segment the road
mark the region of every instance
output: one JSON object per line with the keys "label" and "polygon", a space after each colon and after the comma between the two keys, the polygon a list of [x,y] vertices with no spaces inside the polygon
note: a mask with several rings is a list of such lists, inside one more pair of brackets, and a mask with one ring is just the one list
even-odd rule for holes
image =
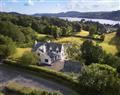
{"label": "road", "polygon": [[35,87],[44,89],[48,91],[59,91],[64,95],[79,95],[75,93],[75,92],[68,88],[64,86],[57,83],[53,82],[49,80],[44,79],[33,75],[27,74],[29,73],[24,73],[17,70],[14,70],[9,68],[1,67],[0,65],[0,84],[5,84],[12,81],[13,82],[21,83],[22,84],[29,87]]}

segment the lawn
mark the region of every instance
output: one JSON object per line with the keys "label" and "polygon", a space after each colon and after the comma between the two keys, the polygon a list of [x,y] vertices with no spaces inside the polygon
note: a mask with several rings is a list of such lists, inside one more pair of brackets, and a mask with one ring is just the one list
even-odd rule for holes
{"label": "lawn", "polygon": [[31,48],[17,48],[16,53],[11,56],[10,57],[10,58],[15,59],[19,59],[25,52],[30,51],[31,51]]}
{"label": "lawn", "polygon": [[[104,48],[102,49],[106,51],[106,53],[110,53],[114,55],[115,54],[119,51],[117,50],[120,50],[120,38],[118,37],[116,37],[116,33],[114,32],[112,33],[106,34],[105,36],[105,40],[103,42],[99,42],[100,43],[98,44]],[[85,39],[76,37],[61,37],[63,38],[59,38],[53,42],[64,43],[70,43],[74,45],[81,45]],[[87,31],[85,31],[81,30],[83,31],[76,34],[74,35],[78,35],[85,36],[89,35]],[[98,43],[97,41],[93,41],[96,42]]]}
{"label": "lawn", "polygon": [[52,36],[43,34],[36,33],[35,36],[36,34],[36,39],[39,41],[45,42],[50,40],[51,42],[54,38]]}
{"label": "lawn", "polygon": [[74,34],[74,35],[79,36],[87,37],[89,34],[89,32],[84,30],[81,30],[81,31]]}
{"label": "lawn", "polygon": [[65,44],[65,43],[69,43],[75,45],[81,45],[83,43],[84,39],[76,37],[61,37],[63,38],[59,38],[53,42],[55,42]]}

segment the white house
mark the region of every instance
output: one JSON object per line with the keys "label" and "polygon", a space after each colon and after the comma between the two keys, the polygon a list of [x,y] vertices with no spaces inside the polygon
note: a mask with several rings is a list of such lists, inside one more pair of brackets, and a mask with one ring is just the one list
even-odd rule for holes
{"label": "white house", "polygon": [[62,60],[62,62],[65,58],[65,49],[63,45],[61,44],[50,42],[45,43],[43,42],[36,42],[33,48],[33,51],[36,52],[40,59],[40,65],[41,63],[50,65],[55,62],[59,60]]}

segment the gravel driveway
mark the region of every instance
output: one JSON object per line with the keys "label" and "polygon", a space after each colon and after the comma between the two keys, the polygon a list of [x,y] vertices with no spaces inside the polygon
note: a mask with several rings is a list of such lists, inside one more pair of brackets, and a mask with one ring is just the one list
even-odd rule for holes
{"label": "gravel driveway", "polygon": [[66,87],[51,81],[49,81],[45,79],[34,76],[27,73],[20,72],[9,68],[9,69],[4,67],[0,67],[0,84],[5,84],[12,81],[15,82],[20,83],[26,86],[31,87],[36,87],[44,89],[50,91],[57,91],[55,90],[59,91],[64,95],[75,95],[77,94],[70,89]]}

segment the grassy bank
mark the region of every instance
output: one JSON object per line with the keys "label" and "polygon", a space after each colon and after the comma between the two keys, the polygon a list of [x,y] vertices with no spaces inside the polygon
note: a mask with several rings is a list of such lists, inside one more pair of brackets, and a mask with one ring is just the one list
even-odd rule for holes
{"label": "grassy bank", "polygon": [[4,91],[6,95],[63,95],[61,93],[56,91],[52,92],[50,92],[43,90],[39,88],[38,90],[38,88],[28,87],[25,86],[19,83],[13,82],[9,83],[5,86],[4,90],[6,91]]}

